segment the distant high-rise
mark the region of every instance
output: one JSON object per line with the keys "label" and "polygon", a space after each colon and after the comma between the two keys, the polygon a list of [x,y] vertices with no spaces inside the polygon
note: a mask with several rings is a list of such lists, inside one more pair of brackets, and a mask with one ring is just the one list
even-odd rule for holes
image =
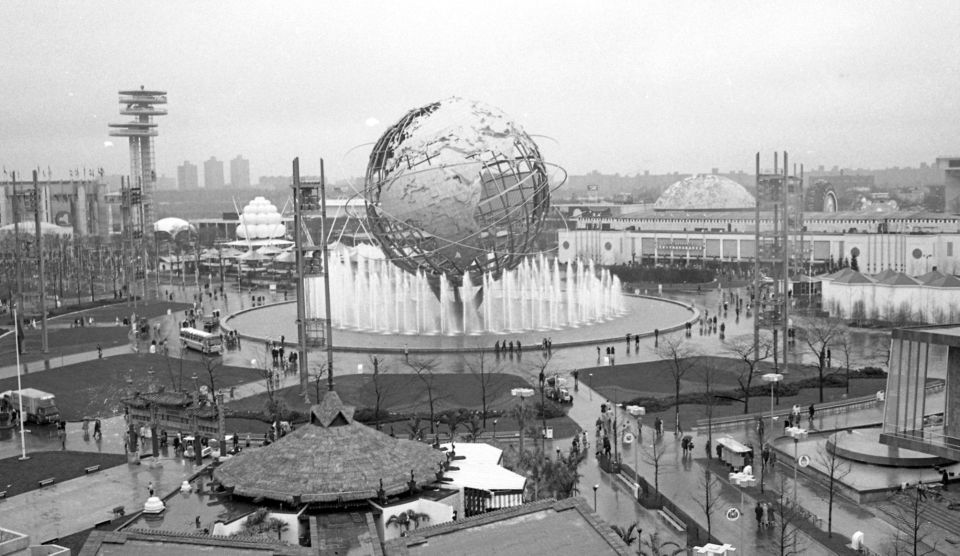
{"label": "distant high-rise", "polygon": [[207,189],[219,189],[225,187],[224,174],[224,167],[223,162],[218,160],[214,157],[211,157],[210,159],[204,162],[204,187]]}
{"label": "distant high-rise", "polygon": [[184,163],[177,168],[177,181],[179,190],[185,190],[196,189],[199,187],[197,166],[185,160]]}
{"label": "distant high-rise", "polygon": [[230,161],[230,185],[234,188],[250,188],[250,182],[249,161],[238,155],[237,157]]}

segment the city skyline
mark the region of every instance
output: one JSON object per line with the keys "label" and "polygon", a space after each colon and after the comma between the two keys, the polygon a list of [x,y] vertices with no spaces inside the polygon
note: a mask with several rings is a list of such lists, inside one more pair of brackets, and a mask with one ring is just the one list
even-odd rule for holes
{"label": "city skyline", "polygon": [[[618,3],[594,7],[560,3],[543,10],[531,5],[509,6],[514,16],[502,17],[503,10],[442,4],[339,6],[334,10],[303,3],[277,13],[263,4],[213,5],[151,6],[104,3],[104,10],[42,2],[5,4],[0,9],[11,45],[0,57],[8,71],[0,87],[9,101],[4,108],[7,146],[0,158],[5,167],[23,172],[38,165],[64,178],[74,166],[103,167],[107,173],[123,173],[129,161],[125,147],[107,136],[106,122],[116,119],[116,90],[141,86],[168,91],[169,105],[156,146],[159,175],[173,175],[184,160],[201,160],[198,153],[247,153],[252,163],[250,176],[287,175],[292,157],[301,156],[303,170],[316,173],[323,155],[330,179],[362,176],[370,143],[409,109],[450,95],[474,98],[503,109],[537,138],[546,159],[577,175],[596,171],[619,174],[750,170],[753,151],[786,150],[808,166],[881,168],[912,165],[956,152],[959,105],[954,97],[960,80],[952,55],[960,45],[953,31],[960,20],[960,5],[946,1],[904,6],[896,3],[705,3],[673,5]],[[206,32],[213,20],[222,33]]]}

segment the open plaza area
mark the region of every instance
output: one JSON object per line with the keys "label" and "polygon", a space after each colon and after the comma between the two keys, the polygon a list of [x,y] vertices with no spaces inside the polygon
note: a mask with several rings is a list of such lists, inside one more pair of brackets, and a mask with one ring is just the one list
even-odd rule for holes
{"label": "open plaza area", "polygon": [[250,2],[0,2],[4,100],[0,178],[0,556],[960,556],[960,137],[958,1],[657,2]]}
{"label": "open plaza area", "polygon": [[[794,486],[810,521],[798,523],[794,535],[811,554],[831,554],[859,530],[882,547],[895,532],[906,505],[898,493],[901,482],[940,484],[937,469],[954,469],[950,460],[933,460],[908,467],[888,466],[889,450],[858,449],[856,439],[881,425],[883,403],[875,395],[885,389],[885,378],[856,369],[848,385],[838,382],[825,390],[822,404],[811,378],[817,376],[816,359],[801,346],[792,347],[794,363],[782,397],[772,400],[765,382],[752,398],[749,413],[743,414],[740,366],[734,349],[752,328],[751,317],[726,315],[725,337],[693,327],[692,332],[648,333],[626,342],[626,330],[640,330],[639,315],[625,315],[622,327],[588,345],[554,343],[548,353],[531,333],[514,336],[525,351],[499,354],[489,350],[455,351],[409,341],[355,350],[345,347],[334,350],[335,384],[342,398],[363,412],[352,414],[389,436],[488,443],[503,450],[503,462],[517,469],[520,440],[515,388],[531,388],[531,401],[537,401],[539,371],[565,384],[573,403],[546,421],[552,435],[542,445],[532,426],[527,432],[526,447],[566,455],[575,436],[584,456],[577,466],[577,490],[593,507],[594,484],[598,515],[610,524],[637,523],[640,529],[681,544],[704,523],[697,477],[712,476],[718,506],[752,509],[760,503],[777,504],[777,492],[793,497]],[[54,483],[38,488],[34,471],[17,484],[6,481],[9,528],[33,531],[37,540],[65,539],[97,526],[134,530],[183,531],[211,530],[216,522],[242,519],[259,506],[213,490],[181,499],[179,489],[184,480],[201,489],[210,470],[207,459],[199,466],[167,442],[153,458],[150,438],[136,448],[138,463],[130,466],[123,403],[134,392],[171,388],[181,379],[189,390],[211,380],[203,356],[177,347],[166,355],[135,351],[143,341],[130,334],[120,350],[99,356],[95,350],[79,351],[61,365],[58,358],[38,359],[21,378],[23,385],[55,393],[66,425],[62,439],[53,425],[31,426],[24,443],[28,453],[62,453],[76,470],[51,473]],[[279,368],[265,375],[259,363],[270,357],[261,341],[253,337],[225,351],[214,373],[215,386],[225,391],[226,433],[239,437],[239,448],[257,450],[272,433],[270,400],[279,400],[294,430],[304,426],[307,409],[297,375]],[[721,438],[734,438],[746,446],[768,446],[775,455],[763,465],[758,448],[756,466],[764,466],[765,487],[738,488],[727,476],[728,465],[704,448],[721,444]],[[735,545],[749,542],[758,555],[774,549],[776,532],[757,528],[751,514],[737,520],[715,519],[711,536]],[[950,546],[957,538],[950,521],[953,493],[939,490],[926,511],[932,524],[927,545]],[[681,380],[680,433],[675,430],[674,382],[661,346],[678,341],[689,347],[690,372]],[[884,332],[850,330],[853,360],[882,364],[876,351],[886,351]],[[695,323],[719,304],[720,292],[714,285],[707,293],[670,292],[671,306],[688,307]],[[619,474],[610,467],[596,423],[617,414]],[[60,496],[86,497],[101,509],[82,517],[44,511],[44,504],[59,504]],[[110,511],[120,506],[135,516],[152,486],[169,508],[159,517],[117,518]],[[7,466],[21,465],[19,435],[8,427],[0,442],[0,455]],[[803,409],[802,424],[809,432],[797,445],[781,424],[797,405]],[[847,474],[830,488],[830,453],[843,454]],[[325,375],[312,376],[307,393],[313,405],[327,388]],[[237,294],[204,303],[243,314]],[[160,333],[175,334],[166,324],[179,316],[155,310],[150,325],[160,324]],[[832,520],[833,538],[826,537],[824,518],[831,489],[835,491]],[[794,451],[802,452],[812,460],[793,483]],[[190,307],[196,288],[170,289],[176,301]],[[719,399],[714,406],[695,399],[706,391],[705,372]],[[1,391],[15,387],[15,368],[2,367]],[[635,403],[651,404],[639,419],[623,408]],[[426,361],[434,374],[427,388],[417,373]],[[92,463],[86,452],[103,464],[95,474],[77,472]],[[842,362],[833,359],[830,376],[845,375]],[[647,500],[654,489],[669,503],[658,505]],[[486,425],[482,421],[481,382],[486,390]],[[757,373],[773,371],[772,361],[766,360]],[[362,546],[362,533],[343,541]],[[757,429],[758,417],[769,432],[761,438]],[[100,435],[93,435],[93,420],[100,418]],[[322,350],[313,351],[311,361],[323,361]],[[437,422],[430,427],[431,396]],[[643,479],[638,489],[633,478],[635,468]],[[798,390],[786,389],[790,383],[807,384]],[[380,415],[373,416],[380,389]],[[812,404],[816,412],[811,423],[807,413]],[[264,307],[284,307],[282,299]],[[77,330],[94,334],[97,327]]]}

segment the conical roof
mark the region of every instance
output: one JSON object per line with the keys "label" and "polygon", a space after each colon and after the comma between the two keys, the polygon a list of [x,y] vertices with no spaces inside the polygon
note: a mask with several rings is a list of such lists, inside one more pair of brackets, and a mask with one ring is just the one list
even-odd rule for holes
{"label": "conical roof", "polygon": [[923,284],[928,284],[932,281],[940,279],[946,276],[944,274],[936,270],[932,270],[916,278]]}
{"label": "conical roof", "polygon": [[874,274],[874,279],[879,282],[886,283],[885,280],[889,279],[897,275],[897,272],[889,268],[888,268],[875,275]]}
{"label": "conical roof", "polygon": [[892,274],[882,280],[877,279],[879,283],[887,285],[917,285],[918,281],[915,279],[904,273],[898,273],[891,270]]}
{"label": "conical roof", "polygon": [[942,275],[941,277],[930,281],[925,283],[925,285],[936,287],[952,287],[950,288],[960,287],[960,279],[952,275]]}
{"label": "conical roof", "polygon": [[848,269],[850,272],[844,274],[834,279],[834,283],[862,284],[873,283],[872,279],[864,275],[859,272]]}
{"label": "conical roof", "polygon": [[418,485],[433,483],[446,458],[444,453],[420,442],[393,438],[353,420],[353,407],[344,405],[336,393],[330,390],[320,403],[311,408],[311,420],[271,445],[258,449],[249,449],[230,459],[214,470],[214,478],[240,496],[261,497],[293,503],[296,496],[302,502],[343,502],[376,498],[381,485],[387,497],[409,491],[411,479]]}

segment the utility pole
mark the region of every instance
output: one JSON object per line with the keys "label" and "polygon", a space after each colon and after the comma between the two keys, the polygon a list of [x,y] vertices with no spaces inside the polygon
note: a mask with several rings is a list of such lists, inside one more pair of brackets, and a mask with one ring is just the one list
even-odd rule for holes
{"label": "utility pole", "polygon": [[299,157],[293,160],[294,216],[294,230],[296,271],[297,319],[298,345],[299,351],[298,360],[300,367],[300,381],[301,391],[304,397],[308,398],[309,381],[308,370],[308,357],[305,308],[304,275],[302,229],[303,191],[301,187],[299,165]]}
{"label": "utility pole", "polygon": [[41,347],[42,353],[48,353],[48,343],[47,316],[45,286],[46,288],[43,242],[40,214],[41,210],[41,197],[37,170],[33,170],[32,174],[34,187],[33,194],[33,204],[36,238],[39,279],[39,297],[41,317]]}
{"label": "utility pole", "polygon": [[16,176],[16,172],[11,173],[13,196],[13,209],[14,221],[15,243],[15,273],[17,296],[17,306],[22,316],[24,311],[23,296],[23,266],[21,258],[20,223],[21,218],[20,209],[20,201],[17,188]]}

